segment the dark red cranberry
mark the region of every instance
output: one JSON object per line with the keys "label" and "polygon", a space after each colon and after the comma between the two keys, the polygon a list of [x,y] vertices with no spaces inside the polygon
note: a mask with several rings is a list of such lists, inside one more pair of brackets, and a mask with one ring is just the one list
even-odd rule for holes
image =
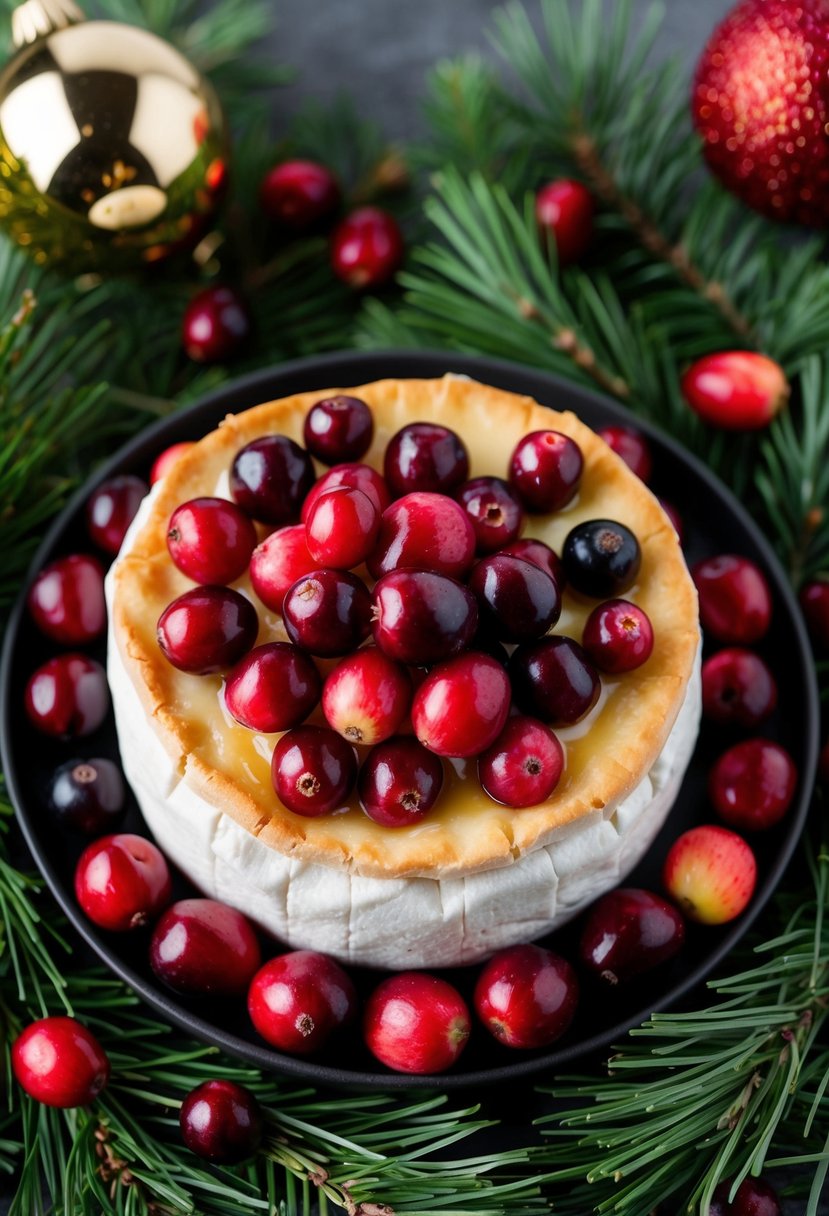
{"label": "dark red cranberry", "polygon": [[683,946],[685,934],[684,920],[675,907],[658,895],[639,888],[620,888],[603,895],[590,909],[580,938],[579,957],[585,969],[609,984],[624,983],[674,957]]}
{"label": "dark red cranberry", "polygon": [[456,498],[468,516],[475,534],[476,550],[479,554],[493,553],[516,540],[520,533],[524,522],[524,512],[519,498],[506,481],[496,477],[479,477],[465,483],[455,493]]}
{"label": "dark red cranberry", "polygon": [[287,524],[298,516],[303,501],[314,483],[314,472],[311,458],[303,448],[284,435],[266,435],[249,443],[239,450],[234,458],[230,473],[230,489],[235,502],[251,517],[262,522],[274,525]]}
{"label": "dark red cranberry", "polygon": [[560,616],[561,600],[556,583],[538,567],[518,557],[496,553],[479,561],[471,572],[468,585],[478,601],[481,630],[502,641],[517,642],[535,639],[544,635]]}
{"label": "dark red cranberry", "polygon": [[265,606],[278,613],[282,612],[285,594],[297,580],[315,570],[318,566],[308,551],[304,524],[299,524],[282,528],[272,533],[253,551],[250,561],[250,578],[253,589]]}
{"label": "dark red cranberry", "polygon": [[417,422],[403,427],[392,436],[386,448],[384,459],[384,472],[386,481],[393,495],[399,497],[414,492],[450,493],[468,478],[469,460],[467,449],[458,435],[448,428],[435,423]]}
{"label": "dark red cranberry", "polygon": [[372,595],[372,631],[376,643],[388,656],[401,662],[418,665],[428,665],[454,656],[469,646],[478,626],[478,610],[474,595],[459,583],[444,575],[424,570],[402,569],[384,575],[375,585]]}
{"label": "dark red cranberry", "polygon": [[150,963],[155,974],[168,986],[179,992],[189,994],[238,995],[245,993],[261,962],[261,953],[257,937],[249,921],[241,913],[225,904],[211,899],[193,898],[176,902],[165,911],[154,928],[150,945]]}
{"label": "dark red cranberry", "polygon": [[570,586],[581,594],[597,598],[617,596],[626,591],[634,584],[641,565],[641,550],[637,539],[631,530],[617,521],[599,519],[587,521],[574,527],[568,534],[563,545],[562,559]]}
{"label": "dark red cranberry", "polygon": [[366,562],[371,575],[376,578],[400,568],[419,568],[461,579],[473,563],[475,551],[475,536],[471,522],[463,508],[445,495],[428,492],[413,492],[398,499],[383,512],[376,546]]}
{"label": "dark red cranberry", "polygon": [[179,1118],[181,1134],[185,1146],[196,1155],[216,1165],[230,1165],[238,1163],[253,1155],[261,1143],[263,1128],[262,1117],[258,1102],[249,1090],[229,1080],[219,1079],[204,1082],[188,1093],[182,1102]]}
{"label": "dark red cranberry", "polygon": [[314,662],[296,646],[285,642],[273,642],[255,647],[229,673],[225,687],[225,703],[232,716],[245,727],[261,733],[280,732],[298,725],[309,715],[320,699],[322,682]]}
{"label": "dark red cranberry", "polygon": [[332,216],[338,209],[341,199],[340,189],[336,179],[328,168],[314,161],[302,160],[290,160],[277,165],[266,174],[259,187],[259,202],[264,213],[274,222],[293,231],[307,231]]}
{"label": "dark red cranberry", "polygon": [[818,579],[805,584],[800,592],[799,601],[814,647],[822,653],[829,652],[829,579]]}
{"label": "dark red cranberry", "polygon": [[106,628],[106,607],[104,595],[104,570],[95,557],[78,554],[61,558],[47,565],[36,577],[29,591],[27,602],[30,613],[36,625],[46,636],[63,645],[84,645],[100,637]]}
{"label": "dark red cranberry", "polygon": [[721,1183],[716,1187],[709,1209],[709,1216],[782,1216],[782,1208],[774,1190],[764,1179],[760,1178],[745,1178],[737,1189],[733,1200],[729,1204],[728,1199],[732,1184],[728,1181]]}
{"label": "dark red cranberry", "polygon": [[415,692],[411,716],[415,734],[422,744],[439,755],[454,757],[467,757],[480,754],[494,742],[504,727],[510,707],[510,685],[504,668],[494,659],[479,652],[468,652],[434,668]]}
{"label": "dark red cranberry", "polygon": [[357,763],[352,746],[342,737],[331,729],[314,726],[301,726],[289,731],[279,739],[272,757],[272,777],[274,788],[279,798],[288,809],[307,818],[326,814],[345,804],[354,786],[357,773]]}
{"label": "dark red cranberry", "polygon": [[575,972],[565,959],[537,945],[525,944],[501,950],[492,957],[482,970],[475,988],[474,999],[475,1010],[482,1022],[498,1041],[509,1047],[527,1049],[547,1046],[562,1036],[572,1023],[578,1005],[579,987]]}
{"label": "dark red cranberry", "polygon": [[369,497],[381,515],[391,503],[391,495],[383,477],[370,466],[362,463],[348,462],[333,467],[313,484],[301,508],[301,522],[305,523],[311,510],[320,494],[337,486],[344,485],[359,489]]}
{"label": "dark red cranberry", "polygon": [[88,736],[101,725],[108,712],[110,701],[105,672],[100,664],[82,654],[68,653],[49,660],[35,671],[28,681],[24,696],[25,709],[31,723],[44,734],[67,739]]}
{"label": "dark red cranberry", "polygon": [[163,450],[155,460],[151,468],[149,481],[151,486],[166,477],[173,467],[183,455],[196,445],[191,441],[183,441],[174,444]]}
{"label": "dark red cranberry", "polygon": [[381,982],[370,996],[365,1009],[363,1032],[366,1045],[373,1055],[389,1068],[409,1074],[440,1073],[456,1062],[468,1040],[471,1028],[469,1011],[460,993],[444,979],[419,972],[407,972],[393,975]]}
{"label": "dark red cranberry", "polygon": [[86,518],[89,535],[96,545],[110,555],[116,555],[120,549],[127,531],[136,515],[143,499],[149,491],[147,483],[135,476],[126,474],[114,477],[102,483],[89,498],[86,505]]}
{"label": "dark red cranberry", "polygon": [[558,262],[561,267],[579,261],[592,243],[593,231],[594,199],[589,190],[579,182],[571,179],[557,179],[546,184],[537,192],[535,206],[536,219],[540,229],[551,234],[556,248]]}
{"label": "dark red cranberry", "polygon": [[308,549],[320,566],[349,569],[363,563],[373,548],[380,528],[380,517],[372,501],[360,489],[340,485],[320,494],[308,514],[306,522],[306,541]]}
{"label": "dark red cranberry", "polygon": [[163,854],[152,842],[143,837],[131,834],[119,834],[100,838],[86,848],[77,862],[74,883],[75,895],[83,911],[96,925],[111,931],[129,931],[145,925],[162,911],[169,902],[172,891],[170,873]]}
{"label": "dark red cranberry", "polygon": [[226,361],[236,355],[251,335],[251,318],[245,301],[239,292],[229,286],[212,286],[193,296],[183,316],[181,336],[183,348],[190,359],[199,362],[210,363]]}
{"label": "dark red cranberry", "polygon": [[192,589],[178,597],[161,614],[157,627],[158,643],[167,660],[178,669],[195,674],[208,674],[222,671],[234,665],[255,643],[258,630],[258,616],[251,602],[238,592],[225,587],[206,586]]}
{"label": "dark red cranberry", "polygon": [[777,705],[777,684],[766,662],[750,650],[734,647],[719,651],[704,662],[702,668],[702,696],[703,712],[708,719],[718,724],[752,728],[768,718]]}
{"label": "dark red cranberry", "polygon": [[365,647],[343,659],[326,678],[322,698],[323,713],[329,725],[352,744],[367,745],[375,744],[395,734],[405,719],[411,702],[412,692],[411,680],[405,668],[388,657],[375,647]]}
{"label": "dark red cranberry", "polygon": [[425,817],[434,806],[440,794],[443,783],[443,766],[439,757],[425,748],[413,738],[398,736],[387,740],[372,748],[360,771],[358,783],[359,798],[362,808],[371,819],[385,827],[399,827],[418,822]]}
{"label": "dark red cranberry", "polygon": [[60,822],[86,835],[95,835],[109,831],[123,814],[126,796],[124,781],[118,766],[104,757],[87,760],[75,759],[59,766],[52,779],[49,795],[51,808]]}
{"label": "dark red cranberry", "polygon": [[776,824],[788,811],[797,785],[797,770],[787,750],[770,740],[755,738],[737,744],[726,751],[715,764],[709,775],[709,796],[720,817],[730,826],[740,831],[768,829]]}
{"label": "dark red cranberry", "polygon": [[684,543],[685,535],[685,529],[682,517],[674,504],[661,497],[658,500],[661,507],[675,531],[680,544]]}
{"label": "dark red cranberry", "polygon": [[547,726],[535,719],[516,714],[507,720],[503,731],[489,749],[478,758],[478,778],[483,789],[492,798],[502,804],[516,808],[536,805],[548,799],[559,782],[564,766],[564,752],[559,740]]}
{"label": "dark red cranberry", "polygon": [[110,1075],[109,1061],[97,1038],[74,1018],[63,1016],[52,1016],[30,1023],[15,1040],[11,1049],[11,1063],[16,1080],[30,1097],[48,1107],[71,1108],[90,1104],[106,1086]]}
{"label": "dark red cranberry", "polygon": [[582,640],[583,648],[594,665],[601,671],[611,674],[618,674],[632,671],[643,665],[651,655],[654,644],[653,629],[649,618],[641,607],[622,599],[613,599],[600,604],[592,611],[585,624]]}
{"label": "dark red cranberry", "polygon": [[601,688],[599,677],[581,646],[567,636],[552,636],[518,646],[510,658],[509,673],[516,702],[523,711],[555,726],[571,725],[585,716],[597,703]]}
{"label": "dark red cranberry", "polygon": [[322,1048],[333,1033],[354,1019],[357,1007],[357,999],[354,987],[347,973],[329,956],[311,951],[300,950],[281,955],[265,963],[253,980],[248,994],[248,1011],[255,1028],[268,1043],[282,1051],[300,1055],[312,1054]]}
{"label": "dark red cranberry", "polygon": [[174,564],[189,578],[200,584],[225,584],[233,582],[242,575],[247,568],[257,539],[255,528],[249,517],[235,504],[225,499],[213,497],[202,497],[187,501],[176,508],[170,519],[167,534],[167,547]]}
{"label": "dark red cranberry", "polygon": [[404,252],[404,241],[399,225],[391,215],[379,208],[367,206],[357,209],[345,217],[333,233],[330,252],[331,264],[334,274],[353,288],[360,290],[383,286],[392,279],[402,263]]}
{"label": "dark red cranberry", "polygon": [[566,586],[566,576],[562,562],[553,549],[542,541],[532,538],[524,538],[515,541],[503,548],[501,552],[507,555],[518,557],[537,566],[550,576],[556,585],[561,596]]}
{"label": "dark red cranberry", "polygon": [[624,462],[643,482],[647,483],[652,475],[653,460],[649,444],[644,435],[633,427],[617,425],[609,425],[598,430],[597,434]]}
{"label": "dark red cranberry", "polygon": [[726,644],[750,645],[764,636],[770,625],[772,610],[771,594],[765,576],[753,562],[740,556],[727,554],[706,559],[696,564],[691,571],[699,596],[700,623],[707,634]]}
{"label": "dark red cranberry", "polygon": [[358,647],[370,633],[371,597],[365,585],[356,575],[344,571],[323,569],[315,571],[299,580],[288,590],[283,602],[283,617],[287,633],[291,640],[308,652],[319,657],[335,657],[347,654]]}
{"label": "dark red cranberry", "polygon": [[306,447],[318,460],[327,465],[358,461],[368,450],[372,442],[374,431],[373,415],[368,405],[362,399],[345,395],[337,395],[317,401],[306,416],[304,427],[304,442]]}
{"label": "dark red cranberry", "polygon": [[583,458],[580,448],[571,438],[553,430],[531,432],[517,444],[510,458],[508,469],[509,480],[526,510],[535,513],[547,513],[560,510],[570,502],[577,492],[583,469]]}

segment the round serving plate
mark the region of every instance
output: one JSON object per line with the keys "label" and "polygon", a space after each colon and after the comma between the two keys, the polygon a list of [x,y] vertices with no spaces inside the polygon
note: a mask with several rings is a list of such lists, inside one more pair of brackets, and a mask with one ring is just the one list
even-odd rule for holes
{"label": "round serving plate", "polygon": [[[690,925],[685,948],[675,960],[627,986],[597,992],[585,982],[578,1016],[569,1032],[549,1049],[522,1053],[502,1047],[478,1024],[456,1068],[442,1075],[417,1077],[392,1073],[370,1056],[353,1029],[314,1060],[286,1056],[271,1049],[253,1032],[242,1001],[191,1000],[172,993],[157,982],[147,962],[148,931],[118,936],[98,929],[83,916],[73,895],[73,869],[85,842],[56,825],[48,810],[47,785],[56,766],[75,756],[120,758],[112,717],[91,737],[67,743],[36,734],[23,713],[23,690],[30,673],[57,650],[32,625],[22,595],[9,620],[2,662],[2,750],[5,775],[23,833],[48,884],[75,929],[109,967],[164,1017],[197,1037],[258,1066],[325,1085],[453,1089],[497,1083],[572,1064],[575,1059],[610,1045],[655,1010],[669,1007],[700,983],[731,951],[774,891],[799,837],[807,812],[818,748],[818,703],[813,663],[808,642],[790,587],[766,540],[740,504],[706,468],[666,435],[636,418],[653,447],[656,467],[651,487],[678,506],[686,525],[685,551],[689,564],[704,556],[730,551],[750,557],[764,569],[775,600],[772,627],[758,649],[773,669],[779,685],[779,708],[762,731],[791,751],[801,777],[797,798],[783,823],[752,840],[759,866],[759,884],[750,906],[739,919],[719,928]],[[546,406],[571,410],[592,427],[632,421],[624,410],[613,402],[557,378],[500,361],[448,353],[404,352],[338,354],[296,361],[228,383],[197,404],[151,426],[99,468],[51,527],[33,562],[30,578],[56,556],[91,549],[84,521],[84,504],[100,481],[128,471],[145,477],[157,453],[176,441],[200,438],[229,413],[296,392],[349,386],[385,378],[436,377],[452,371],[534,398]],[[670,843],[686,828],[714,819],[705,792],[708,767],[736,737],[706,724],[669,820],[644,860],[625,883],[660,890],[660,869]],[[573,959],[579,921],[553,934],[545,943]],[[453,969],[448,975],[469,1000],[478,968]],[[133,799],[120,831],[147,832]],[[378,981],[379,973],[351,968],[359,990],[365,994]],[[175,898],[195,893],[183,877],[177,878]],[[88,651],[104,664],[103,641]]]}

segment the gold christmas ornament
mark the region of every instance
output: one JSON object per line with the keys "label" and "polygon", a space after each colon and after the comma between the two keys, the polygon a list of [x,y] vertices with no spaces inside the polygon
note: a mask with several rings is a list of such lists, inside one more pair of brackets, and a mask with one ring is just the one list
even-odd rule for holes
{"label": "gold christmas ornament", "polygon": [[19,49],[0,75],[0,222],[15,241],[31,252],[37,262],[58,264],[72,272],[127,269],[159,260],[175,251],[193,246],[204,234],[222,194],[227,172],[227,132],[218,97],[209,82],[173,46],[145,30],[111,21],[87,21],[72,0],[29,0],[13,13],[13,38]]}

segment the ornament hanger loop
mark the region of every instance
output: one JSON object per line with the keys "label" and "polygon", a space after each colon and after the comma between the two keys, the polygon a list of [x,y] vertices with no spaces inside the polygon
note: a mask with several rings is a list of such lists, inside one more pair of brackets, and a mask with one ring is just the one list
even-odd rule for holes
{"label": "ornament hanger loop", "polygon": [[84,21],[86,14],[71,0],[27,0],[12,12],[12,39],[15,47],[20,48],[69,25]]}

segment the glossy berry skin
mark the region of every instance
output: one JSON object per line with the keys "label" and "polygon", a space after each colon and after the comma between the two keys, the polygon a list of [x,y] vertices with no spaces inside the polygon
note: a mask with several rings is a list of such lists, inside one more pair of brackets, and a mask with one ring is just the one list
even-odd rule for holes
{"label": "glossy berry skin", "polygon": [[218,497],[200,497],[181,504],[173,512],[169,522],[167,534],[167,547],[173,562],[180,571],[199,584],[227,584],[233,582],[245,572],[257,540],[255,528],[249,517],[234,503]]}
{"label": "glossy berry skin", "polygon": [[771,622],[772,604],[769,586],[761,570],[750,560],[737,555],[724,554],[703,560],[692,568],[691,573],[699,595],[700,620],[704,631],[710,636],[723,643],[734,645],[750,645],[760,640],[766,633]]}
{"label": "glossy berry skin", "polygon": [[281,614],[285,595],[291,586],[299,579],[315,570],[318,566],[308,551],[304,524],[298,524],[281,528],[272,533],[253,550],[249,568],[252,587],[258,597],[266,607]]}
{"label": "glossy berry skin", "polygon": [[182,1138],[186,1147],[196,1155],[216,1165],[230,1165],[238,1163],[253,1155],[261,1143],[263,1128],[261,1110],[253,1094],[244,1087],[225,1079],[205,1081],[188,1093],[181,1105],[179,1121]]}
{"label": "glossy berry skin", "polygon": [[93,542],[106,553],[114,556],[119,552],[125,536],[144,498],[149,491],[147,483],[137,476],[125,474],[116,476],[102,483],[89,498],[86,505],[86,519],[88,532]]}
{"label": "glossy berry skin", "polygon": [[333,1033],[354,1019],[357,1008],[357,996],[349,976],[334,960],[325,954],[304,950],[299,950],[281,955],[266,962],[253,979],[248,993],[248,1012],[257,1031],[271,1045],[290,1054],[309,1055],[321,1049]]}
{"label": "glossy berry skin", "polygon": [[466,587],[444,575],[424,570],[401,569],[385,575],[376,583],[372,593],[372,632],[377,646],[389,657],[404,663],[426,665],[445,660],[459,654],[469,646],[477,630],[479,615],[475,597]]}
{"label": "glossy berry skin", "polygon": [[535,203],[536,219],[540,229],[551,234],[557,251],[557,259],[560,266],[566,266],[578,261],[590,246],[593,236],[594,199],[589,190],[579,182],[571,179],[558,179],[545,184],[537,193]]}
{"label": "glossy berry skin", "polygon": [[357,773],[357,763],[352,746],[341,736],[331,729],[314,726],[300,726],[282,735],[275,748],[272,759],[272,781],[278,797],[289,810],[306,817],[315,817],[326,814],[345,804],[354,786]]}
{"label": "glossy berry skin", "polygon": [[597,703],[601,689],[600,679],[582,647],[572,639],[563,635],[547,637],[518,646],[511,656],[508,670],[516,703],[524,712],[554,726],[571,725],[585,716]]}
{"label": "glossy berry skin", "polygon": [[651,623],[647,615],[641,607],[623,599],[613,599],[600,604],[592,611],[585,624],[582,640],[582,646],[593,664],[601,671],[610,674],[620,674],[637,669],[647,661],[653,651],[654,635]]}
{"label": "glossy berry skin", "polygon": [[467,757],[480,754],[492,744],[503,729],[510,708],[510,685],[504,668],[494,659],[479,652],[467,652],[434,668],[415,692],[411,717],[416,736],[423,745],[440,756]]}
{"label": "glossy berry skin", "polygon": [[389,739],[372,748],[361,768],[358,780],[360,804],[367,815],[376,823],[392,828],[410,825],[423,819],[435,805],[442,789],[444,776],[441,759],[412,738],[399,736]]}
{"label": "glossy berry skin", "polygon": [[306,522],[306,544],[311,555],[320,566],[349,569],[362,563],[374,547],[380,527],[380,516],[371,500],[360,489],[340,485],[319,495],[309,513]]}
{"label": "glossy berry skin", "polygon": [[495,477],[479,477],[464,483],[455,493],[456,499],[467,515],[472,525],[478,554],[489,554],[497,551],[516,540],[522,529],[524,521],[524,513],[519,497],[505,480]]}
{"label": "glossy berry skin", "polygon": [[49,792],[50,807],[59,822],[90,837],[110,830],[123,814],[126,797],[124,782],[119,767],[105,757],[86,760],[76,759],[59,766],[52,779]]}
{"label": "glossy berry skin", "polygon": [[337,486],[344,485],[359,489],[369,497],[381,515],[392,501],[389,489],[382,475],[370,466],[359,462],[347,462],[334,466],[313,484],[302,505],[300,519],[305,523],[311,510],[320,494]]}
{"label": "glossy berry skin", "polygon": [[215,286],[208,288],[194,296],[188,305],[182,321],[181,337],[183,349],[189,358],[197,362],[208,363],[222,362],[235,356],[250,337],[252,328],[250,316],[246,303],[238,291],[228,286]]}
{"label": "glossy berry skin", "polygon": [[99,927],[118,932],[133,930],[146,924],[161,912],[170,901],[172,890],[170,874],[165,858],[158,848],[146,838],[131,834],[120,834],[100,838],[86,848],[76,866],[74,883],[75,895],[85,914]]}
{"label": "glossy berry skin", "polygon": [[580,962],[586,970],[609,985],[623,984],[674,957],[684,945],[685,929],[683,918],[674,906],[657,894],[638,888],[619,888],[604,895],[590,908],[581,935],[579,949]]}
{"label": "glossy berry skin", "polygon": [[355,575],[344,571],[323,569],[315,571],[299,580],[288,590],[283,602],[283,618],[287,632],[292,641],[310,653],[322,657],[335,657],[345,655],[356,649],[370,633],[371,597],[364,583]]}
{"label": "glossy berry skin", "polygon": [[444,979],[419,972],[393,974],[378,985],[369,998],[364,1013],[363,1032],[366,1045],[375,1057],[392,1070],[404,1073],[419,1074],[443,1072],[455,1063],[467,1043],[471,1028],[469,1010],[459,992]]}
{"label": "glossy berry skin", "polygon": [[46,735],[66,739],[84,737],[94,732],[105,719],[111,702],[105,673],[100,664],[80,653],[68,653],[49,660],[35,671],[28,681],[24,695],[24,704],[27,715],[33,726]]}
{"label": "glossy berry skin", "polygon": [[412,492],[396,500],[383,512],[377,542],[367,561],[369,572],[376,579],[398,568],[420,568],[461,580],[471,566],[475,556],[475,535],[471,521],[461,506],[446,495],[429,492]]}
{"label": "glossy berry skin", "polygon": [[730,826],[740,831],[765,830],[779,822],[789,809],[797,784],[797,771],[791,757],[783,747],[767,739],[755,738],[740,742],[723,753],[710,771],[708,788],[711,801],[720,817]]}
{"label": "glossy berry skin", "polygon": [[249,921],[239,912],[223,903],[210,899],[194,898],[175,902],[162,914],[153,931],[150,946],[150,962],[155,975],[174,990],[182,993],[229,996],[243,994],[261,963],[261,952],[256,935]]}
{"label": "glossy berry skin", "polygon": [[172,445],[162,451],[153,463],[150,472],[149,482],[151,487],[167,476],[179,459],[195,445],[193,441],[183,441]]}
{"label": "glossy berry skin", "polygon": [[518,557],[497,553],[480,560],[473,569],[469,578],[468,586],[477,599],[481,629],[501,641],[514,643],[540,638],[558,619],[561,612],[561,600],[556,583],[537,566]]}
{"label": "glossy berry skin", "polygon": [[634,584],[641,565],[641,550],[637,539],[631,530],[617,521],[605,520],[591,520],[575,526],[566,537],[562,552],[562,560],[570,587],[584,595],[601,599],[620,595]]}
{"label": "glossy berry skin", "polygon": [[67,646],[85,645],[101,636],[106,628],[106,606],[104,596],[104,571],[97,559],[88,555],[76,554],[60,558],[43,568],[33,582],[27,597],[27,605],[31,616],[40,631],[54,641]]}
{"label": "glossy berry skin", "polygon": [[478,778],[483,789],[492,798],[503,805],[518,808],[536,805],[548,799],[559,782],[564,766],[564,752],[560,742],[547,726],[535,719],[520,714],[507,719],[504,729],[491,747],[478,758]]}
{"label": "glossy berry skin", "polygon": [[355,290],[371,289],[385,285],[392,279],[402,263],[404,254],[404,242],[400,227],[392,216],[379,208],[367,206],[353,211],[343,219],[334,232],[331,240],[330,257],[332,270],[337,277]]}
{"label": "glossy berry skin", "polygon": [[731,921],[745,909],[751,898],[756,884],[757,870],[754,854],[747,842],[737,833],[715,825],[701,825],[682,834],[670,848],[664,864],[662,878],[665,889],[686,916],[698,923],[716,925]]}
{"label": "glossy berry skin", "polygon": [[283,435],[266,435],[250,442],[236,453],[230,471],[230,488],[233,498],[246,514],[261,522],[277,526],[289,523],[296,519],[303,501],[314,483],[314,468],[309,454],[295,442]]}
{"label": "glossy berry skin", "polygon": [[388,657],[375,647],[365,647],[341,660],[325,680],[322,697],[323,714],[330,727],[354,745],[373,745],[395,734],[405,719],[411,702],[412,692],[411,680],[405,668]]}
{"label": "glossy berry skin", "polygon": [[511,455],[508,467],[509,481],[527,511],[542,514],[560,510],[570,502],[577,492],[583,469],[583,456],[577,444],[567,436],[553,430],[532,432],[519,441]]}
{"label": "glossy berry skin", "polygon": [[384,477],[391,492],[396,498],[414,492],[424,492],[450,494],[468,478],[469,456],[465,444],[454,431],[436,423],[418,422],[405,426],[394,434],[387,445],[384,457]]}
{"label": "glossy berry skin", "polygon": [[523,538],[503,547],[500,552],[506,555],[518,557],[525,561],[529,562],[545,572],[553,579],[561,596],[566,586],[566,575],[560,559],[553,549],[545,543],[539,540],[531,538]]}
{"label": "glossy berry skin", "polygon": [[251,602],[238,592],[226,587],[205,586],[195,588],[181,595],[162,612],[157,625],[158,643],[166,659],[179,670],[195,674],[209,674],[222,671],[234,665],[254,645],[258,630],[258,615]]}
{"label": "glossy berry skin", "polygon": [[763,429],[785,405],[789,396],[789,385],[779,364],[759,353],[746,351],[728,351],[705,356],[691,365],[681,378],[681,391],[688,404],[703,421],[720,429],[746,431]]}
{"label": "glossy berry skin", "polygon": [[705,717],[718,725],[753,728],[768,718],[777,705],[777,686],[773,675],[766,663],[752,651],[737,647],[721,649],[702,664],[702,704]]}
{"label": "glossy berry skin", "polygon": [[313,161],[297,159],[283,162],[270,170],[262,180],[259,191],[259,203],[264,213],[275,223],[294,232],[307,231],[333,215],[340,205],[341,193],[336,178],[325,166]]}
{"label": "glossy berry skin", "polygon": [[820,653],[829,653],[829,580],[821,579],[806,583],[799,594],[799,602],[813,644]]}
{"label": "glossy berry skin", "polygon": [[782,1216],[782,1208],[775,1191],[762,1177],[756,1178],[747,1177],[738,1187],[733,1200],[729,1203],[728,1198],[732,1184],[727,1181],[719,1184],[715,1189],[709,1208],[709,1216]]}
{"label": "glossy berry skin", "polygon": [[597,434],[624,462],[643,482],[647,483],[650,479],[653,469],[653,459],[650,447],[644,435],[635,428],[619,425],[611,425],[598,429]]}
{"label": "glossy berry skin", "polygon": [[299,648],[287,642],[272,642],[253,648],[228,674],[224,692],[226,707],[235,720],[251,730],[263,733],[284,731],[300,724],[319,702],[322,686],[321,678],[313,661]]}
{"label": "glossy berry skin", "polygon": [[338,395],[317,401],[306,416],[303,435],[305,447],[322,463],[332,466],[339,463],[359,461],[370,447],[374,432],[373,415],[368,405],[361,399],[346,395]]}
{"label": "glossy berry skin", "polygon": [[12,1044],[11,1063],[16,1080],[30,1097],[47,1106],[62,1108],[72,1108],[90,1104],[106,1086],[110,1075],[110,1065],[105,1052],[93,1033],[70,1016],[54,1016],[41,1019],[28,1025]]}
{"label": "glossy berry skin", "polygon": [[537,945],[527,944],[511,947],[497,952],[482,969],[475,988],[474,1005],[478,1017],[497,1040],[506,1046],[521,1049],[529,1049],[545,1047],[560,1038],[570,1026],[577,1010],[579,995],[578,981],[571,965],[562,957]]}

